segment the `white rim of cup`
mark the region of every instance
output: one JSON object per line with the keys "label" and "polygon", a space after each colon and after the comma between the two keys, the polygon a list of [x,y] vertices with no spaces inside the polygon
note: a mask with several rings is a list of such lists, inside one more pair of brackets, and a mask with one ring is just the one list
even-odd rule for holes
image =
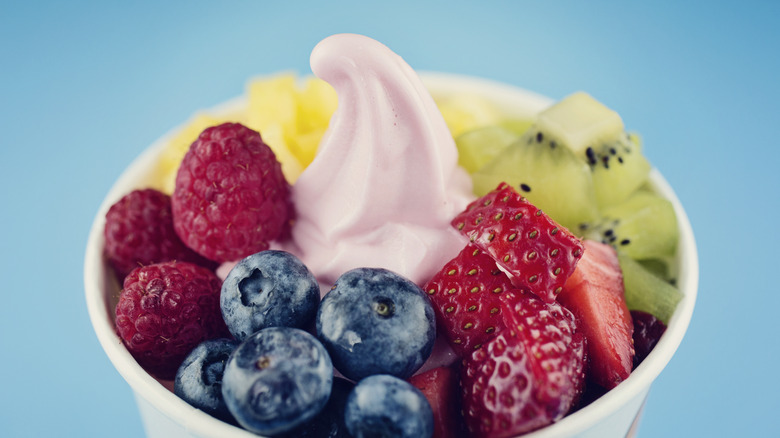
{"label": "white rim of cup", "polygon": [[[134,392],[184,429],[205,437],[256,437],[256,435],[218,420],[187,404],[140,367],[124,346],[114,329],[113,310],[105,290],[113,282],[102,253],[105,216],[110,206],[130,190],[142,187],[163,147],[183,126],[179,126],[170,131],[141,153],[125,170],[111,188],[98,210],[89,233],[84,264],[85,298],[91,322],[101,345],[112,363]],[[567,437],[587,430],[608,417],[649,387],[669,362],[681,343],[692,317],[697,293],[699,273],[698,258],[693,232],[688,217],[674,191],[655,167],[650,174],[651,183],[657,191],[671,201],[677,215],[680,238],[677,257],[679,266],[678,286],[684,295],[668,324],[667,330],[647,359],[634,370],[628,379],[587,406],[544,428],[523,436],[531,438]],[[481,96],[497,104],[508,114],[530,117],[552,103],[551,99],[508,84],[470,76],[436,72],[419,72],[423,81],[433,96],[445,96],[454,92]],[[206,113],[220,115],[233,113],[247,106],[244,97],[233,99],[210,109]]]}

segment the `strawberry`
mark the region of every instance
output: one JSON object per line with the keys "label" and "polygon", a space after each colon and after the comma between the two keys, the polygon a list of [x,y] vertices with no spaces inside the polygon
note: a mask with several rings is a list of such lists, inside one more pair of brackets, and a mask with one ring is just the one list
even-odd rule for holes
{"label": "strawberry", "polygon": [[502,182],[495,190],[472,202],[465,211],[456,216],[451,224],[471,240],[471,242],[492,256],[501,267],[511,274],[512,283],[517,288],[529,290],[546,302],[551,303],[561,291],[566,280],[572,273],[583,252],[583,245],[579,239],[529,202],[508,184]]}
{"label": "strawberry", "polygon": [[561,419],[577,401],[583,390],[586,340],[578,331],[575,316],[557,303],[545,303],[533,294],[515,290],[502,296],[506,329],[464,360],[461,376],[463,391],[463,412],[468,429],[474,437],[510,437],[534,430]]}
{"label": "strawberry", "polygon": [[503,328],[503,322],[501,318],[499,296],[506,290],[512,288],[508,276],[500,270],[493,259],[475,246],[467,245],[457,256],[446,264],[427,284],[424,289],[432,302],[440,329],[445,335],[456,354],[461,357],[468,355],[486,342]]}
{"label": "strawberry", "polygon": [[441,366],[411,377],[408,381],[423,393],[432,408],[434,420],[434,429],[433,438],[458,438],[466,436],[465,426],[464,426],[459,403],[460,398],[459,377],[458,373],[453,366]]}
{"label": "strawberry", "polygon": [[625,300],[623,278],[616,251],[609,245],[587,239],[584,243],[585,252],[576,269],[566,283],[558,299],[561,304],[575,314],[582,323],[582,331],[588,340],[589,377],[604,388],[611,389],[627,378],[632,370],[634,357],[633,332],[633,322]]}

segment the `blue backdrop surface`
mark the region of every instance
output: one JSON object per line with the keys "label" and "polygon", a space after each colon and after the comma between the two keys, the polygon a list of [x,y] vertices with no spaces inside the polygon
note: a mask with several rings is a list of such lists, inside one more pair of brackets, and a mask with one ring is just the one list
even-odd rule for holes
{"label": "blue backdrop surface", "polygon": [[652,2],[400,1],[380,3],[340,1],[324,2],[197,1],[177,2],[0,2],[0,272],[3,283],[0,310],[0,374],[4,379],[0,410],[0,435],[10,437],[42,436],[139,437],[144,433],[132,394],[99,346],[86,312],[82,281],[83,258],[89,227],[101,201],[121,171],[154,140],[199,110],[239,95],[250,77],[286,70],[309,74],[308,55],[317,42],[332,33],[359,32],[384,42],[417,69],[463,73],[507,82],[556,99],[583,89],[620,112],[629,128],[642,133],[648,157],[675,189],[690,217],[697,239],[701,269],[699,296],[691,326],[679,350],[651,390],[639,436],[778,436],[778,345],[775,320],[780,296],[767,275],[777,270],[779,241],[773,220],[780,214],[777,133],[779,123],[780,3],[771,1]]}

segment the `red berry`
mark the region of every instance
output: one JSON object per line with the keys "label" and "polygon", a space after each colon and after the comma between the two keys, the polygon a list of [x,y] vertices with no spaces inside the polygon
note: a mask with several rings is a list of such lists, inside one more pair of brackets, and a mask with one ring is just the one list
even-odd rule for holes
{"label": "red berry", "polygon": [[293,209],[289,198],[289,185],[284,178],[280,165],[273,152],[263,141],[259,133],[237,123],[226,123],[203,131],[187,152],[178,170],[172,202],[175,229],[186,245],[210,260],[221,262],[238,260],[268,248],[269,242],[287,233]]}
{"label": "red berry", "polygon": [[588,370],[589,377],[598,384],[608,389],[613,388],[628,377],[633,367],[634,347],[632,338],[633,330],[632,320],[625,299],[623,278],[616,251],[611,246],[587,239],[584,243],[585,252],[576,269],[566,283],[558,299],[563,306],[572,311],[581,323],[581,330],[587,339],[589,363]]}
{"label": "red berry", "polygon": [[451,366],[441,366],[413,376],[408,381],[423,393],[431,406],[434,418],[434,429],[433,438],[458,438],[467,436],[461,413],[459,378],[458,372]]}
{"label": "red berry", "polygon": [[506,329],[465,360],[461,380],[463,388],[463,409],[466,423],[473,437],[511,437],[537,429],[560,419],[573,407],[584,389],[585,337],[578,333],[574,315],[556,303],[547,304],[532,294],[517,290],[502,296]]}
{"label": "red berry", "polygon": [[125,345],[141,366],[155,376],[165,379],[172,379],[178,367],[190,351],[202,341],[229,335],[221,314],[219,301],[221,282],[212,271],[191,263],[173,261],[140,267],[132,271],[126,278],[116,308],[116,328]]}
{"label": "red berry", "polygon": [[633,336],[635,350],[634,363],[634,367],[638,366],[650,353],[663,335],[666,329],[666,325],[653,315],[642,311],[632,310],[630,313],[632,318],[634,331]]}
{"label": "red berry", "polygon": [[427,284],[424,288],[433,305],[439,326],[455,352],[461,357],[471,354],[474,349],[478,348],[498,333],[503,327],[500,311],[501,307],[499,296],[505,291],[512,288],[509,278],[497,266],[494,260],[474,245],[467,245],[458,255],[444,266]]}
{"label": "red berry", "polygon": [[502,182],[496,189],[471,203],[466,210],[453,219],[452,224],[475,244],[493,257],[500,266],[510,273],[512,282],[515,287],[531,291],[547,303],[554,302],[566,280],[572,273],[583,251],[583,246],[580,240],[530,203],[508,184]]}
{"label": "red berry", "polygon": [[104,253],[121,282],[130,271],[140,266],[174,260],[187,261],[214,268],[215,264],[205,259],[184,245],[184,244],[174,231],[171,208],[171,201],[168,195],[153,189],[144,189],[130,192],[110,207],[106,215],[106,221],[104,229],[105,244]]}

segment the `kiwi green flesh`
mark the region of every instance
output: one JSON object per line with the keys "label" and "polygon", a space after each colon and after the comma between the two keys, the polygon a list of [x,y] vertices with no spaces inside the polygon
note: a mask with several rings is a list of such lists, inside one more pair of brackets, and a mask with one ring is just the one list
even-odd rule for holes
{"label": "kiwi green flesh", "polygon": [[667,259],[653,259],[637,260],[645,269],[654,275],[673,285],[676,284],[675,276],[671,269],[671,266],[673,262],[672,258]]}
{"label": "kiwi green flesh", "polygon": [[679,238],[676,215],[672,204],[664,198],[652,192],[641,190],[634,193],[625,201],[620,204],[603,210],[601,219],[594,223],[581,225],[578,234],[588,238],[612,245],[619,251],[637,260],[656,259],[665,259],[675,254]]}
{"label": "kiwi green flesh", "polygon": [[537,130],[532,129],[502,151],[492,160],[472,175],[475,195],[481,196],[496,188],[500,182],[505,182],[513,186],[532,203],[543,211],[561,225],[573,232],[583,223],[594,222],[599,216],[596,204],[591,172],[588,165],[574,155],[568,148],[545,141],[544,135]]}
{"label": "kiwi green flesh", "polygon": [[618,256],[623,275],[625,290],[626,305],[631,310],[640,310],[654,315],[665,324],[668,323],[677,305],[682,298],[682,293],[675,287],[668,282],[654,274],[625,253],[619,253]]}
{"label": "kiwi green flesh", "polygon": [[647,159],[642,154],[639,140],[637,136],[623,133],[611,141],[599,143],[586,149],[584,158],[593,173],[593,182],[597,204],[602,209],[618,204],[624,201],[635,191],[647,181],[651,166]]}

